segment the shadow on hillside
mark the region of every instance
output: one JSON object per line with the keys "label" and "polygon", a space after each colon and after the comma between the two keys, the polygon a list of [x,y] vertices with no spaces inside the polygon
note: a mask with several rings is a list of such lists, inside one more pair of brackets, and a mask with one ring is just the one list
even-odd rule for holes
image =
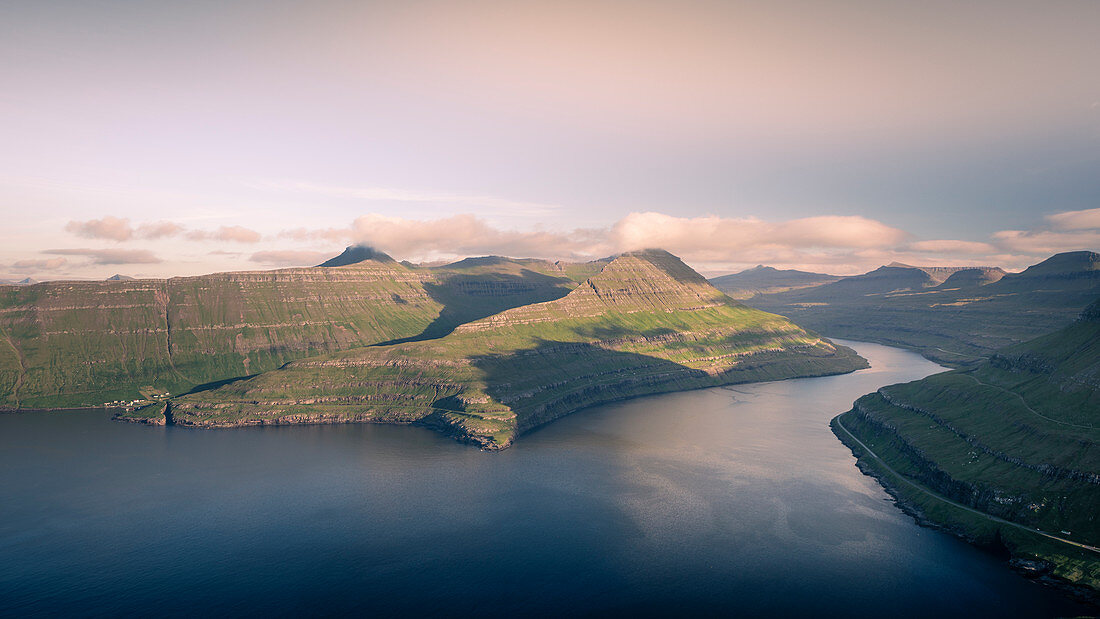
{"label": "shadow on hillside", "polygon": [[250,375],[237,376],[224,379],[207,382],[195,386],[180,395],[188,395],[213,390],[221,387],[227,385],[251,378],[257,374],[248,374]]}
{"label": "shadow on hillside", "polygon": [[513,408],[517,415],[517,430],[522,433],[584,408],[645,395],[713,386],[729,382],[729,377],[717,376],[664,359],[633,353],[606,349],[590,343],[564,342],[540,340],[535,347],[503,355],[482,355],[471,358],[473,364],[485,374],[486,392],[496,400]]}
{"label": "shadow on hillside", "polygon": [[418,335],[377,343],[372,346],[382,346],[440,338],[450,333],[459,325],[493,315],[520,306],[555,300],[565,296],[575,284],[567,277],[554,277],[523,268],[520,275],[495,273],[479,274],[455,274],[447,276],[438,284],[427,283],[424,287],[433,300],[443,305],[440,315]]}

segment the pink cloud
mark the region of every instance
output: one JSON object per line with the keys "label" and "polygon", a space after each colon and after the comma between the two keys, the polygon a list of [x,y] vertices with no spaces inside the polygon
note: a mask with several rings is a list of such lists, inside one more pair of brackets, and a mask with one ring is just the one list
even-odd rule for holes
{"label": "pink cloud", "polygon": [[1055,229],[1062,230],[1091,230],[1100,229],[1100,208],[1063,212],[1045,217]]}
{"label": "pink cloud", "polygon": [[133,230],[128,219],[108,216],[102,218],[83,221],[71,221],[65,226],[65,230],[84,238],[113,240],[118,242],[129,240],[133,235]]}
{"label": "pink cloud", "polygon": [[249,261],[265,264],[283,266],[314,266],[333,256],[332,252],[286,250],[274,250],[272,251],[262,251],[254,253],[249,257]]}
{"label": "pink cloud", "polygon": [[158,239],[177,235],[185,229],[181,226],[169,221],[158,221],[160,222],[142,224],[137,229],[137,234],[143,238],[150,239]]}

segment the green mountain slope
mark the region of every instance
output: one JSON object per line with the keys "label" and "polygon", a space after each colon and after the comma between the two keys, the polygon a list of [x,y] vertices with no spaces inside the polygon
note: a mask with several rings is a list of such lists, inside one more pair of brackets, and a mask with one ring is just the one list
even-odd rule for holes
{"label": "green mountain slope", "polygon": [[209,427],[268,424],[362,422],[421,423],[490,449],[506,448],[519,434],[583,407],[629,397],[705,386],[847,372],[867,366],[865,361],[848,348],[836,346],[784,319],[734,302],[668,252],[653,250],[621,255],[561,299],[514,308],[461,326],[444,338],[360,349],[294,362],[280,369],[213,390],[173,399],[164,418],[158,410],[139,411],[130,416],[152,422]]}
{"label": "green mountain slope", "polygon": [[974,269],[915,267],[895,263],[863,275],[845,278],[832,283],[779,293],[757,295],[745,302],[755,307],[787,316],[802,325],[832,336],[870,341],[913,349],[933,360],[952,367],[964,367],[982,360],[1001,347],[1025,341],[1070,324],[1081,309],[1100,294],[1100,254],[1083,251],[1059,254],[1018,274],[1006,274],[995,268]]}
{"label": "green mountain slope", "polygon": [[[840,416],[836,434],[858,452],[865,451],[850,440],[849,432],[904,477],[949,499],[986,514],[1089,546],[1100,546],[1100,305],[1097,301],[1071,326],[1028,342],[1007,347],[973,369],[948,372],[910,383],[889,386],[857,400],[852,411]],[[1041,557],[1053,564],[1056,574],[1068,580],[1100,588],[1100,555],[970,514],[887,480],[930,519],[987,542],[996,536],[1019,555]],[[863,464],[873,464],[863,452]]]}
{"label": "green mountain slope", "polygon": [[206,383],[241,377],[276,368],[291,360],[394,340],[439,337],[458,325],[516,306],[560,298],[603,264],[579,265],[498,259],[489,264],[460,264],[431,268],[417,268],[374,257],[342,266],[227,273],[162,280],[133,280],[98,282],[52,282],[26,286],[0,286],[0,407],[17,408],[85,406],[138,398],[142,392],[179,393]]}

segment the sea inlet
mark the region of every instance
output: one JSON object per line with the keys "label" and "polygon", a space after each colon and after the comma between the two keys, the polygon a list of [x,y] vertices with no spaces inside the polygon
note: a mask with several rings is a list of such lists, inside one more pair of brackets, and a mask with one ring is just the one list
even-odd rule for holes
{"label": "sea inlet", "polygon": [[870,344],[844,341],[870,360],[872,368],[849,375],[715,388],[643,398],[585,410],[520,438],[508,451],[487,454],[417,427],[350,425],[202,430],[113,423],[105,411],[0,414],[0,615],[120,615],[430,614],[435,615],[690,614],[896,616],[1065,616],[1089,610],[1010,571],[1003,559],[937,531],[919,527],[897,508],[876,482],[857,471],[851,453],[829,432],[828,421],[860,396],[887,384],[917,379],[943,369],[911,352]]}

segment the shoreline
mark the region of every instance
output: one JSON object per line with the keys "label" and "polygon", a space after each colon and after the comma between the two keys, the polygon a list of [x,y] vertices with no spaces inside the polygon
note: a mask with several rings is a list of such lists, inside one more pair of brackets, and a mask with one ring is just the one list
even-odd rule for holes
{"label": "shoreline", "polygon": [[[928,516],[924,509],[906,495],[899,485],[888,479],[891,475],[899,477],[931,497],[959,509],[966,509],[996,522],[1000,519],[971,508],[963,508],[916,483],[890,468],[879,456],[864,445],[840,423],[841,413],[830,420],[829,427],[836,438],[850,450],[861,473],[875,480],[891,498],[900,511],[912,518],[918,526],[944,532],[984,551],[999,555],[1010,569],[1028,579],[1061,592],[1074,600],[1100,608],[1100,590],[1084,584],[1072,582],[1053,573],[1055,565],[1045,559],[1023,556],[1002,540],[998,529],[993,542],[982,541],[977,535],[962,524],[953,525],[938,521]],[[1009,521],[1002,521],[1034,534],[1040,535],[1068,543],[1072,543]],[[879,470],[872,461],[876,461],[888,471]]]}

